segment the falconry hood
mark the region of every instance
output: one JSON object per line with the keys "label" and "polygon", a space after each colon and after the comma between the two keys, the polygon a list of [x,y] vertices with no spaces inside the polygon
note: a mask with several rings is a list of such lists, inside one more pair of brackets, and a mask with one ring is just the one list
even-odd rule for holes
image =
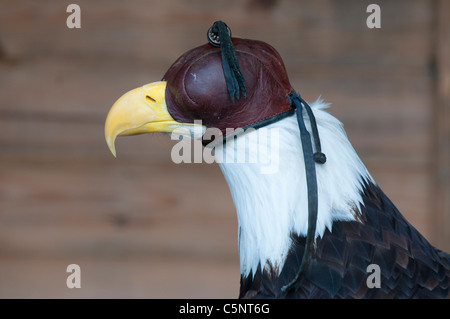
{"label": "falconry hood", "polygon": [[223,22],[217,21],[208,31],[207,36],[210,43],[195,48],[183,54],[168,70],[162,80],[167,82],[165,97],[168,111],[176,121],[184,123],[192,123],[196,120],[201,119],[206,128],[218,128],[225,137],[227,128],[242,128],[253,127],[257,128],[274,121],[293,114],[288,95],[295,91],[290,84],[284,64],[278,52],[270,45],[260,41],[236,38],[230,38],[231,31]]}

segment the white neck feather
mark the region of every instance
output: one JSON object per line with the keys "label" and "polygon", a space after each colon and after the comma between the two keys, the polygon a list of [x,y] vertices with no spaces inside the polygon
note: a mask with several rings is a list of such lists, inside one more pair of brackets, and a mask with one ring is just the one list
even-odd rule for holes
{"label": "white neck feather", "polygon": [[[308,204],[304,162],[297,119],[294,115],[255,131],[245,133],[237,138],[237,142],[215,147],[216,158],[229,186],[237,212],[239,231],[239,250],[241,275],[248,276],[252,270],[254,276],[258,266],[264,267],[269,264],[280,272],[291,245],[290,233],[306,236],[308,223]],[[319,203],[316,236],[322,236],[326,228],[331,229],[333,220],[355,220],[355,208],[359,211],[362,203],[361,193],[364,181],[374,181],[352,147],[340,122],[323,109],[329,105],[317,100],[311,107],[316,118],[322,149],[328,158],[324,165],[316,164]],[[257,145],[268,147],[268,152],[257,151],[245,143],[239,143],[240,140],[252,141],[264,129],[268,129],[269,138],[259,138]],[[228,156],[231,150],[236,154],[246,154],[247,160],[253,156],[259,158],[255,163],[242,163],[238,161],[225,161],[222,156]],[[305,122],[310,132],[309,119],[305,115]]]}

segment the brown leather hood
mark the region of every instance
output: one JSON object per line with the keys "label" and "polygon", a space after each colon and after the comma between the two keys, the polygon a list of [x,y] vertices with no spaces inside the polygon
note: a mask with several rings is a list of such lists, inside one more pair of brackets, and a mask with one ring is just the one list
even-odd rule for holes
{"label": "brown leather hood", "polygon": [[255,124],[291,110],[288,95],[294,91],[290,84],[284,64],[279,54],[272,46],[260,41],[235,38],[231,38],[233,43],[240,68],[245,79],[246,91],[246,97],[242,97],[233,104],[228,92],[222,67],[221,52],[220,48],[207,44],[195,48],[182,55],[169,69],[162,79],[167,82],[166,93],[166,100],[168,111],[176,121],[184,123],[191,123],[195,120],[202,120],[202,124],[209,128],[219,128],[225,137],[225,128],[244,128]]}

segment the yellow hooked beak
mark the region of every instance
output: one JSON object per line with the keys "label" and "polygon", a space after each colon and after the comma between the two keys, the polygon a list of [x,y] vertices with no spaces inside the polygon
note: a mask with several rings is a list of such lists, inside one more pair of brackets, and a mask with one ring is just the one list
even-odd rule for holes
{"label": "yellow hooked beak", "polygon": [[181,135],[185,135],[197,138],[203,134],[204,129],[200,124],[186,123],[180,123],[174,120],[168,112],[165,100],[166,81],[161,81],[148,84],[130,91],[126,93],[116,101],[110,110],[107,116],[105,126],[105,136],[108,147],[114,156],[116,156],[116,152],[114,143],[117,136],[124,136],[158,132],[163,132],[170,133],[175,131]]}

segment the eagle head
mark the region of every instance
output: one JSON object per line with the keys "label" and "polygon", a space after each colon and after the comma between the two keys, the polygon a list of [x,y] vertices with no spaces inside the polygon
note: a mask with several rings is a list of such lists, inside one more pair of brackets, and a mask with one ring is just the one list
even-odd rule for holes
{"label": "eagle head", "polygon": [[[278,52],[270,45],[260,41],[236,38],[230,38],[229,43],[234,49],[228,54],[231,58],[227,57],[226,48],[208,43],[188,51],[179,57],[167,71],[161,81],[148,84],[125,93],[112,107],[106,119],[105,132],[106,140],[111,152],[115,155],[114,141],[117,136],[122,136],[156,132],[170,133],[176,130],[187,135],[194,134],[195,121],[201,121],[203,132],[209,128],[218,129],[223,137],[227,135],[227,129],[235,129],[261,126],[272,120],[281,118],[285,115],[293,115],[288,96],[294,91],[290,84],[284,64]],[[204,144],[208,144],[220,136],[204,138]]]}

